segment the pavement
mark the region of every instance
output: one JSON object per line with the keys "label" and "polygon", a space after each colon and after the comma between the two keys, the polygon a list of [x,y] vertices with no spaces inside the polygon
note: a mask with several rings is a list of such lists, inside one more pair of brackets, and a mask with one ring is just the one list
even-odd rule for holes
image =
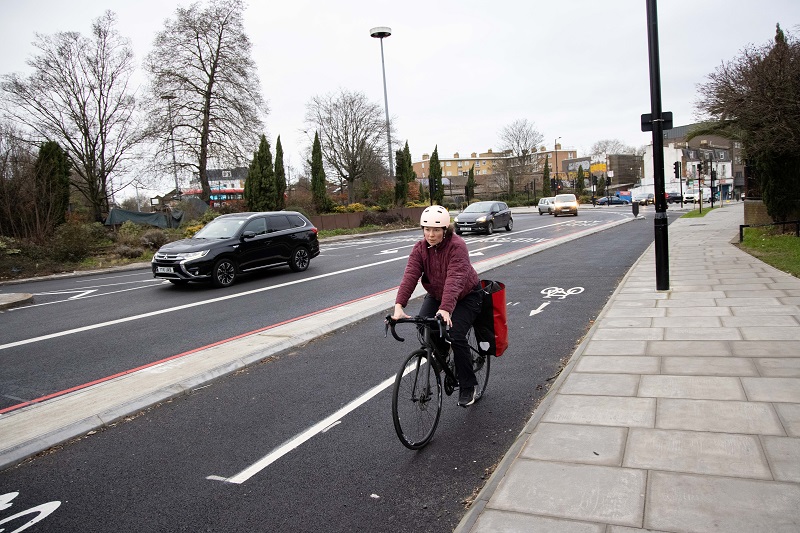
{"label": "pavement", "polygon": [[[512,531],[627,533],[639,531],[667,532],[800,531],[800,280],[773,268],[732,246],[743,220],[743,204],[733,202],[698,219],[679,219],[669,226],[669,291],[656,291],[654,246],[650,246],[626,275],[552,387],[457,527],[457,533]],[[394,290],[227,343],[118,376],[95,385],[0,415],[0,468],[8,467],[53,445],[110,424],[123,417],[302,342],[392,307]],[[479,273],[499,266],[490,261],[480,264]],[[503,257],[502,264],[533,252]],[[597,231],[590,228],[572,238]],[[514,357],[513,347],[504,357]]]}
{"label": "pavement", "polygon": [[655,250],[652,244],[626,275],[566,367],[456,529],[457,533],[508,532],[800,532],[800,279],[777,270],[732,246],[743,220],[743,204],[732,203],[701,218],[677,220],[669,226],[669,291],[656,291]]}

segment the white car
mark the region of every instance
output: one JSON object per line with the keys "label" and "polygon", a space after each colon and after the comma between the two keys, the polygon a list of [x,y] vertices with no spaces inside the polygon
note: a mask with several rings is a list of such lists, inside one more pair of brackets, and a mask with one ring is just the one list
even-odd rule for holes
{"label": "white car", "polygon": [[537,208],[540,215],[543,215],[544,213],[553,214],[553,205],[556,197],[542,197],[539,201]]}

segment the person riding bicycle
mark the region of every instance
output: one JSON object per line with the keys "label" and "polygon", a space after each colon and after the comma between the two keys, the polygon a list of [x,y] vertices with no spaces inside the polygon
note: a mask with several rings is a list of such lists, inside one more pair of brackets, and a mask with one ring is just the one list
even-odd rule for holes
{"label": "person riding bicycle", "polygon": [[467,407],[475,402],[477,381],[472,366],[467,335],[481,309],[482,302],[480,281],[477,273],[470,262],[468,250],[465,241],[454,232],[448,211],[441,206],[433,205],[424,210],[420,219],[424,239],[417,242],[412,249],[398,290],[392,319],[409,318],[404,310],[419,280],[427,292],[419,312],[419,316],[432,317],[440,314],[449,328],[459,387],[458,406]]}

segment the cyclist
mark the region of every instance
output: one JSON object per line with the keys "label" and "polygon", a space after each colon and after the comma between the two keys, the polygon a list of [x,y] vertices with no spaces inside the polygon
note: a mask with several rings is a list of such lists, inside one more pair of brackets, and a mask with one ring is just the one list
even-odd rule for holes
{"label": "cyclist", "polygon": [[480,312],[482,301],[479,277],[470,262],[468,251],[465,241],[455,233],[447,209],[434,204],[423,211],[420,220],[424,238],[416,243],[412,249],[399,288],[392,318],[410,318],[403,310],[420,280],[427,293],[419,312],[419,316],[432,317],[440,314],[449,328],[459,387],[458,406],[467,407],[475,402],[477,380],[473,371],[467,337],[470,328]]}

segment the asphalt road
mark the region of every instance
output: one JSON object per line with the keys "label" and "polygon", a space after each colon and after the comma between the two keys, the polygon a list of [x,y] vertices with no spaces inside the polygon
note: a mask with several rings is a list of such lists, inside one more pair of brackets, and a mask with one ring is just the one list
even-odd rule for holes
{"label": "asphalt road", "polygon": [[[154,407],[110,428],[79,439],[0,474],[0,493],[19,492],[10,510],[0,511],[0,518],[48,502],[61,502],[58,508],[30,531],[453,531],[468,503],[509,447],[623,275],[653,240],[653,219],[626,224],[558,246],[484,273],[482,277],[506,282],[510,346],[506,355],[493,360],[487,394],[470,409],[457,408],[454,397],[446,397],[441,421],[432,443],[419,452],[408,451],[396,438],[391,420],[391,391],[388,387],[344,416],[334,416],[331,426],[296,446],[282,446],[393,376],[411,345],[383,337],[382,317],[377,315],[202,387],[188,395]],[[240,483],[227,482],[274,452],[274,461],[255,471]]]}

